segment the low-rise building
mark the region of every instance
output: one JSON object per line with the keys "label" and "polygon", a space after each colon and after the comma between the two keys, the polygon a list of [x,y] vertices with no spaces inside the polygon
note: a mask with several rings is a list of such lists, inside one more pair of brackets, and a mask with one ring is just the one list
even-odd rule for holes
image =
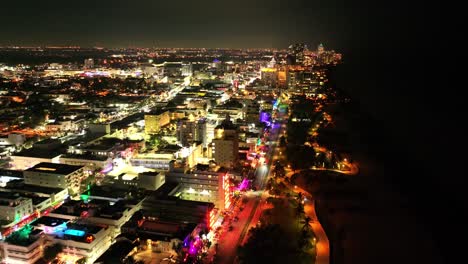
{"label": "low-rise building", "polygon": [[209,202],[195,201],[184,200],[177,197],[180,195],[181,189],[178,183],[172,182],[167,182],[157,190],[153,192],[143,201],[142,208],[144,215],[149,217],[163,221],[164,220],[179,223],[192,223],[201,224],[208,228],[213,224],[212,216],[214,215],[215,205]]}
{"label": "low-rise building", "polygon": [[[1,191],[7,191],[13,193],[18,193],[19,196],[26,197],[33,199],[33,204],[34,210],[38,210],[41,211],[49,206],[53,206],[57,205],[62,202],[69,197],[67,188],[56,188],[37,186],[25,184],[21,184],[17,186],[9,186]],[[35,199],[40,198],[42,199]]]}
{"label": "low-rise building", "polygon": [[158,110],[147,114],[146,113],[144,118],[145,122],[145,133],[148,134],[155,134],[159,132],[161,128],[161,127],[165,126],[170,123],[170,118],[169,111],[165,110]]}
{"label": "low-rise building", "polygon": [[227,171],[219,166],[198,164],[191,168],[187,166],[173,162],[171,165],[171,169],[166,174],[166,182],[174,182],[180,184],[179,189],[180,187],[179,197],[185,200],[209,202],[213,203],[219,209],[224,209],[230,206],[229,180],[227,175]]}
{"label": "low-rise building", "polygon": [[15,232],[11,236],[0,242],[0,250],[3,261],[1,263],[16,264],[27,264],[34,263],[42,257],[43,246],[45,245],[45,240],[41,230],[32,230],[28,228],[28,229]]}
{"label": "low-rise building", "polygon": [[80,193],[81,185],[82,181],[87,178],[87,174],[84,171],[84,166],[76,166],[63,164],[49,163],[40,163],[31,168],[24,171],[24,179],[26,184],[48,187],[59,188],[67,188],[70,195],[74,195]]}
{"label": "low-rise building", "polygon": [[55,163],[59,163],[59,159],[61,154],[62,153],[54,150],[48,150],[33,148],[27,149],[12,155],[10,164],[12,169],[19,170],[24,170],[32,167],[42,162]]}
{"label": "low-rise building", "polygon": [[0,192],[0,220],[2,220],[6,223],[16,223],[27,217],[33,213],[33,206],[32,199],[19,196],[20,195],[16,193],[4,192]]}
{"label": "low-rise building", "polygon": [[64,154],[60,156],[59,161],[60,163],[69,165],[84,166],[86,170],[95,170],[109,168],[107,167],[112,166],[112,160],[110,157],[104,156],[100,156],[88,154],[73,154],[67,153],[69,154]]}
{"label": "low-rise building", "polygon": [[141,166],[147,168],[153,169],[168,170],[169,168],[169,164],[172,160],[176,159],[176,156],[174,152],[165,152],[159,151],[156,153],[140,153],[136,155],[130,159],[132,166]]}
{"label": "low-rise building", "polygon": [[88,263],[92,263],[102,255],[111,245],[111,229],[106,226],[100,226],[88,223],[84,224],[68,222],[66,225],[62,225],[63,228],[55,228],[47,229],[52,232],[48,232],[44,231],[49,244],[61,244],[63,248],[60,258],[77,260],[81,258],[86,258]]}
{"label": "low-rise building", "polygon": [[120,175],[117,177],[108,177],[105,179],[105,183],[117,188],[124,188],[135,187],[140,189],[151,190],[157,190],[165,181],[165,176],[164,172],[160,171],[150,171],[146,172],[143,172],[133,177],[127,177],[130,175]]}
{"label": "low-rise building", "polygon": [[105,225],[112,230],[110,230],[110,234],[113,239],[120,234],[122,225],[128,221],[133,215],[137,211],[141,209],[141,201],[135,204],[131,204],[124,200],[120,200],[114,203],[108,200],[94,200],[88,199],[85,201],[74,201],[70,200],[54,211],[49,214],[50,217],[54,217],[62,219],[67,219],[73,221],[91,223],[99,225]]}

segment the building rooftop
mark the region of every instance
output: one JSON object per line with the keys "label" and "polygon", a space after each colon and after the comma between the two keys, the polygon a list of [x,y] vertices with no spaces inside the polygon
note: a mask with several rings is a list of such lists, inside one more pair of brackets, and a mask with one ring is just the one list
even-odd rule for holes
{"label": "building rooftop", "polygon": [[0,190],[0,199],[13,200],[15,200],[22,197],[19,193],[15,192],[1,192]]}
{"label": "building rooftop", "polygon": [[14,170],[0,169],[0,176],[6,176],[19,178],[23,178],[23,171],[19,170]]}
{"label": "building rooftop", "polygon": [[54,174],[67,175],[72,173],[78,170],[83,168],[83,166],[78,166],[63,164],[53,163],[41,162],[33,167],[26,170],[27,171],[38,172]]}
{"label": "building rooftop", "polygon": [[27,193],[44,194],[49,195],[58,193],[64,190],[65,189],[57,188],[47,187],[24,184],[20,186],[22,187],[20,188],[14,188],[16,187],[8,188],[10,187],[4,188],[9,191],[14,191],[22,193]]}
{"label": "building rooftop", "polygon": [[31,225],[36,226],[44,225],[45,226],[53,227],[61,225],[61,224],[69,222],[69,221],[70,220],[61,218],[48,216],[42,216],[32,223],[31,224]]}
{"label": "building rooftop", "polygon": [[25,157],[32,157],[37,158],[52,159],[57,157],[65,151],[46,149],[33,148],[35,147],[32,148],[23,150],[19,152],[12,155],[12,156]]}
{"label": "building rooftop", "polygon": [[82,193],[82,195],[85,195],[95,197],[104,197],[108,198],[119,199],[119,198],[124,199],[128,195],[130,191],[126,189],[121,189],[115,188],[111,186],[92,186],[89,191]]}
{"label": "building rooftop", "polygon": [[96,234],[106,227],[99,226],[90,224],[83,224],[67,222],[67,229],[63,231],[61,230],[55,233],[49,234],[50,235],[57,239],[72,240],[77,242],[86,243],[92,243],[95,239],[94,235]]}
{"label": "building rooftop", "polygon": [[155,197],[153,198],[163,199],[166,197],[168,197],[170,193],[174,191],[179,185],[179,183],[175,182],[169,182],[167,181],[156,190],[152,192],[151,196]]}
{"label": "building rooftop", "polygon": [[148,116],[155,115],[160,115],[168,111],[169,110],[158,108],[153,110],[152,110],[148,113],[145,114],[145,116],[148,115]]}
{"label": "building rooftop", "polygon": [[136,247],[137,247],[139,243],[136,243],[129,239],[121,236],[116,241],[106,252],[97,259],[94,263],[99,264],[109,264],[122,263],[124,258]]}
{"label": "building rooftop", "polygon": [[90,154],[74,154],[68,153],[62,155],[61,158],[75,159],[90,160],[104,161],[108,159],[108,157],[102,156],[98,156]]}

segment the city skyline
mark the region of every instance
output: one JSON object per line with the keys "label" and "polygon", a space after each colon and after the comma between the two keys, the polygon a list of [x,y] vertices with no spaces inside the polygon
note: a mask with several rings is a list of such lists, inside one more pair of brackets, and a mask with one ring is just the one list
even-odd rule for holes
{"label": "city skyline", "polygon": [[[461,30],[464,16],[451,5],[402,1],[266,0],[244,0],[232,1],[82,0],[77,2],[54,0],[5,1],[1,4],[0,55],[0,263],[40,264],[55,261],[91,264],[99,259],[109,264],[142,261],[209,263],[278,263],[456,263],[463,244],[456,241],[467,220],[463,213],[466,207],[463,161],[466,137],[464,128],[462,70],[458,63],[466,62]],[[123,246],[119,237],[132,241],[137,236],[140,240]],[[164,232],[166,238],[151,235]]]}

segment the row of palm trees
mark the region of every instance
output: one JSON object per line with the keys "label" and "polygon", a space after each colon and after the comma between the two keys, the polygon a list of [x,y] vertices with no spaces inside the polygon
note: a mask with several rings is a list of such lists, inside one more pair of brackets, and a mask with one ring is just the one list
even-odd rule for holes
{"label": "row of palm trees", "polygon": [[302,225],[300,237],[298,239],[298,246],[304,250],[308,250],[313,244],[310,243],[310,239],[313,237],[313,233],[311,229],[311,223],[314,221],[309,216],[305,215],[303,202],[302,204],[303,194],[299,192],[297,197],[298,203],[296,207],[296,212],[297,216],[299,219],[298,224]]}

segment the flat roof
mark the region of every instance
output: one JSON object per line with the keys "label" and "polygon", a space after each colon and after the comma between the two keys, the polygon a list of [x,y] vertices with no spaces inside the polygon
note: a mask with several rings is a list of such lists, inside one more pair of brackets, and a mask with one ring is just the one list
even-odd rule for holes
{"label": "flat roof", "polygon": [[145,114],[145,116],[160,115],[166,112],[168,112],[168,110],[166,109],[156,108],[158,109],[154,109],[150,111],[151,112]]}
{"label": "flat roof", "polygon": [[23,185],[22,185],[20,189],[18,188],[13,187],[11,188],[4,188],[11,191],[23,192],[40,193],[46,194],[48,195],[57,193],[62,191],[65,189],[49,187],[38,186],[25,184]]}
{"label": "flat roof", "polygon": [[56,217],[46,216],[42,216],[35,221],[31,223],[31,225],[36,226],[42,225],[54,227],[70,221],[71,220]]}
{"label": "flat roof", "polygon": [[73,230],[83,231],[86,233],[92,234],[96,234],[104,228],[102,227],[97,225],[87,224],[70,223],[70,222],[67,224],[67,228]]}
{"label": "flat roof", "polygon": [[37,148],[33,147],[33,148],[23,150],[19,152],[12,155],[12,156],[25,157],[43,158],[47,159],[51,159],[57,157],[61,154],[62,154],[60,150],[41,149]]}
{"label": "flat roof", "polygon": [[109,158],[104,156],[100,156],[89,154],[73,154],[67,153],[69,154],[64,154],[60,157],[62,158],[73,159],[90,160],[100,161],[104,161],[108,159]]}
{"label": "flat roof", "polygon": [[19,193],[13,192],[4,192],[0,191],[0,199],[7,199],[14,200],[22,197]]}
{"label": "flat roof", "polygon": [[12,177],[23,178],[23,171],[17,170],[0,169],[0,176],[7,176]]}
{"label": "flat roof", "polygon": [[78,170],[83,168],[85,166],[79,166],[55,163],[41,162],[33,167],[26,170],[25,171],[39,172],[46,173],[54,174],[67,175],[72,173]]}
{"label": "flat roof", "polygon": [[88,195],[93,197],[97,197],[116,198],[114,199],[122,198],[122,199],[126,197],[130,190],[126,189],[116,188],[108,185],[106,186],[92,186],[89,191],[86,191],[81,194],[84,195]]}
{"label": "flat roof", "polygon": [[153,221],[145,220],[141,226],[144,230],[168,234],[175,234],[180,231],[181,227],[181,225],[176,223],[167,222]]}

